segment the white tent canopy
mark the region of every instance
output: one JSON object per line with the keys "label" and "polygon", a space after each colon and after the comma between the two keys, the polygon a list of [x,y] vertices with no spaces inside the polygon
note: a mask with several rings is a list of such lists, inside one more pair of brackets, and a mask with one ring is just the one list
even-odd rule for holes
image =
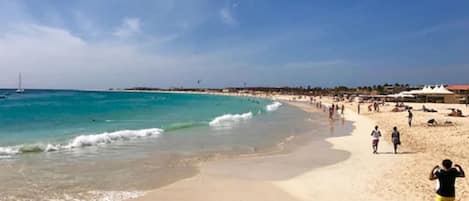
{"label": "white tent canopy", "polygon": [[419,90],[413,90],[409,91],[401,92],[401,94],[414,95],[439,95],[452,94],[454,93],[448,90],[442,85],[439,86],[437,85],[436,84],[434,88],[430,87],[432,86],[426,85],[421,89]]}
{"label": "white tent canopy", "polygon": [[431,94],[433,92],[433,88],[432,90],[431,86],[426,86],[416,94],[423,94],[423,95],[427,94]]}
{"label": "white tent canopy", "polygon": [[393,98],[407,98],[405,97],[409,98],[413,98],[414,96],[409,94],[405,94],[400,93],[396,94],[392,94],[386,96],[388,97]]}
{"label": "white tent canopy", "polygon": [[448,94],[452,94],[454,93],[448,90],[442,85],[441,86],[437,86],[433,89],[431,94],[443,94],[441,95]]}

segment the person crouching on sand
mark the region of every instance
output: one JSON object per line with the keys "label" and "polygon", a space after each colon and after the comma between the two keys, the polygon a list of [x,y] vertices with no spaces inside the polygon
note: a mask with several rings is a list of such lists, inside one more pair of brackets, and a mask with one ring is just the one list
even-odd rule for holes
{"label": "person crouching on sand", "polygon": [[460,165],[455,164],[453,168],[452,160],[446,159],[442,161],[442,168],[438,165],[433,168],[428,179],[432,180],[436,180],[438,179],[436,195],[435,201],[455,201],[455,181],[457,177],[465,178],[465,174],[464,171]]}
{"label": "person crouching on sand", "polygon": [[381,137],[381,133],[379,129],[378,130],[378,126],[375,126],[375,128],[371,133],[372,139],[372,143],[373,153],[376,154],[377,154],[378,149],[379,139]]}
{"label": "person crouching on sand", "polygon": [[400,134],[398,130],[397,131],[397,127],[394,127],[391,135],[393,146],[394,144],[394,154],[397,154],[397,149],[398,145],[402,144],[401,143],[400,138]]}

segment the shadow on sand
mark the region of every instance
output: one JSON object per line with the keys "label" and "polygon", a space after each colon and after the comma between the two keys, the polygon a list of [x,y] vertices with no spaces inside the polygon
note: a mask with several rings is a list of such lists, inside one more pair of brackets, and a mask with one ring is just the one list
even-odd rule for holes
{"label": "shadow on sand", "polygon": [[[397,154],[395,154],[396,155],[409,154],[417,154],[418,152],[405,151],[401,152],[398,151]],[[394,153],[395,152],[390,151],[386,152],[378,152],[378,154],[390,154],[395,155],[394,154]]]}

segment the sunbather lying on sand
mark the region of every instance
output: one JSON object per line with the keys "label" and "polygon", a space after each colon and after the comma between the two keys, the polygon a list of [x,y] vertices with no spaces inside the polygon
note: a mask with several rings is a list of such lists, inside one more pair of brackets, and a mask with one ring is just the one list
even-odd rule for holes
{"label": "sunbather lying on sand", "polygon": [[394,107],[391,111],[392,112],[401,112],[405,111],[405,108]]}
{"label": "sunbather lying on sand", "polygon": [[427,121],[427,126],[436,127],[442,127],[451,126],[455,126],[455,123],[449,120],[445,120],[444,123],[440,124],[434,119],[431,119]]}
{"label": "sunbather lying on sand", "polygon": [[424,104],[422,107],[422,110],[425,112],[438,112],[436,110],[432,109],[426,108]]}
{"label": "sunbather lying on sand", "polygon": [[464,115],[463,115],[461,110],[452,108],[451,111],[452,109],[451,113],[448,114],[448,116],[457,117],[464,117]]}

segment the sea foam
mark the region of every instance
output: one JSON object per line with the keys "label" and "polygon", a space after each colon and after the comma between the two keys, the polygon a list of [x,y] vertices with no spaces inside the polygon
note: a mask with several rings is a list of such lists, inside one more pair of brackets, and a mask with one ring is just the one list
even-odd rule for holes
{"label": "sea foam", "polygon": [[91,192],[87,192],[92,195],[92,200],[103,201],[122,201],[132,199],[143,196],[146,193],[142,191],[89,191]]}
{"label": "sea foam", "polygon": [[146,137],[157,137],[165,131],[163,129],[155,128],[150,129],[132,130],[121,130],[113,132],[108,132],[97,134],[85,135],[81,135],[76,137],[71,140],[66,144],[27,144],[12,146],[0,147],[0,156],[16,155],[16,154],[36,152],[47,152],[84,147],[90,146],[94,146],[102,144],[107,144],[112,143],[118,141],[123,141],[136,139]]}
{"label": "sea foam", "polygon": [[232,125],[241,121],[244,121],[252,118],[253,116],[252,112],[247,112],[249,113],[237,114],[226,114],[215,118],[211,121],[209,123],[210,126],[215,127],[228,127]]}
{"label": "sea foam", "polygon": [[273,111],[277,110],[277,109],[283,104],[277,101],[275,102],[273,102],[273,103],[266,106],[266,110],[270,112]]}
{"label": "sea foam", "polygon": [[12,155],[17,154],[21,151],[19,151],[20,147],[18,146],[10,146],[8,147],[0,147],[0,156]]}
{"label": "sea foam", "polygon": [[91,135],[81,135],[76,137],[68,144],[60,147],[67,148],[73,148],[90,146],[102,144],[108,144],[117,141],[130,140],[145,137],[155,136],[159,136],[163,131],[162,129],[156,128],[151,129],[131,130],[123,130],[112,132],[107,132],[99,134]]}

